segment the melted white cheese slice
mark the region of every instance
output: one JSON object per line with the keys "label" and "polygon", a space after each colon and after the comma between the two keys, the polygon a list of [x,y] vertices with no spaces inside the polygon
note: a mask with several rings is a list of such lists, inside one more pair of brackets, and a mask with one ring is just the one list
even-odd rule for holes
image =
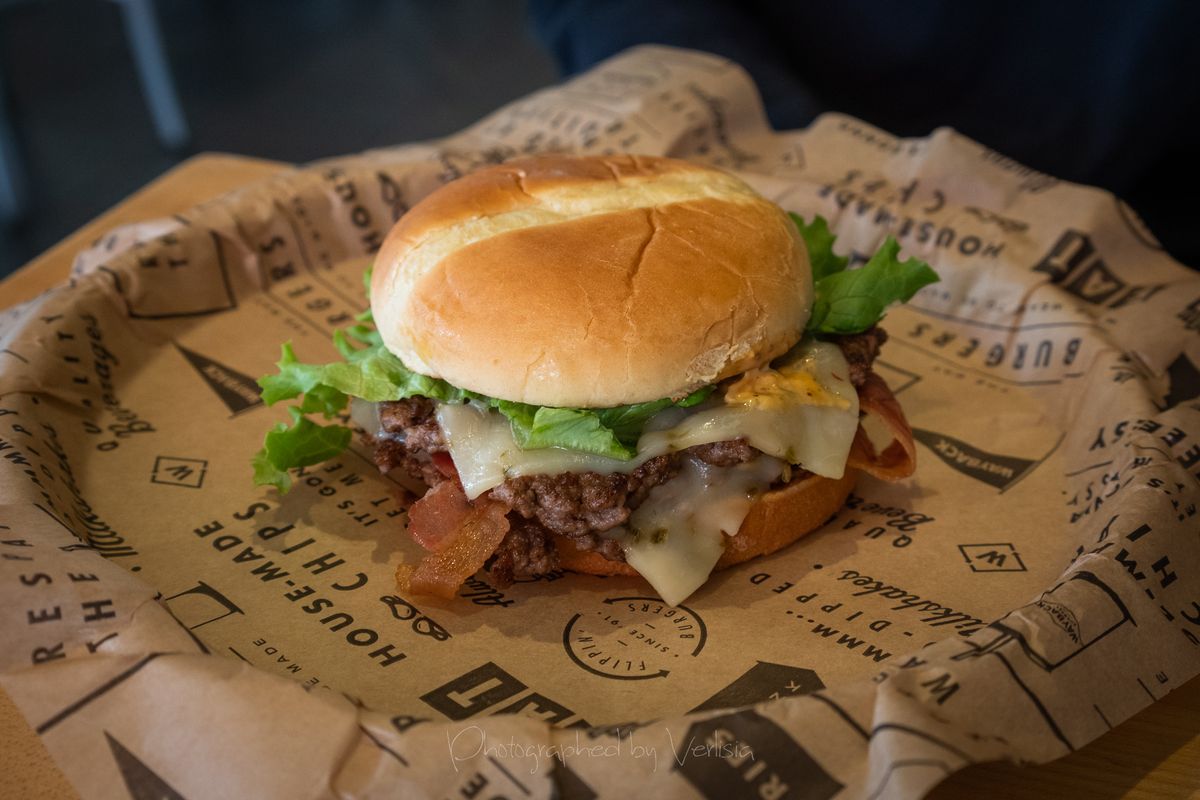
{"label": "melted white cheese slice", "polygon": [[645,578],[668,604],[677,605],[705,583],[724,550],[723,536],[736,534],[757,496],[779,477],[784,466],[783,461],[766,456],[730,467],[714,467],[692,459],[686,459],[678,476],[652,490],[647,498],[631,515],[627,532],[620,538],[627,562]]}
{"label": "melted white cheese slice", "polygon": [[723,535],[735,535],[756,497],[780,476],[786,462],[827,477],[841,478],[859,421],[858,394],[849,381],[849,367],[836,345],[806,340],[770,368],[752,370],[728,388],[723,397],[690,409],[670,408],[650,419],[638,443],[636,458],[624,461],[557,448],[522,450],[514,442],[509,421],[498,413],[473,404],[438,404],[437,418],[468,498],[474,498],[514,476],[570,472],[629,473],[654,456],[707,443],[743,438],[767,455],[730,468],[713,467],[688,458],[677,477],[653,489],[646,500],[630,515],[629,526],[603,534],[619,540],[628,561],[670,605],[678,605],[706,581],[724,549]]}
{"label": "melted white cheese slice", "polygon": [[636,458],[626,461],[557,448],[522,450],[514,442],[508,420],[498,413],[473,405],[438,404],[437,417],[467,495],[471,499],[515,476],[569,472],[630,473],[650,458],[697,445],[746,437],[749,443],[763,452],[827,477],[841,478],[858,423],[858,400],[844,356],[835,344],[807,341],[798,346],[773,369],[753,370],[729,389],[723,402],[712,402],[690,409],[671,408],[654,417],[639,440]]}

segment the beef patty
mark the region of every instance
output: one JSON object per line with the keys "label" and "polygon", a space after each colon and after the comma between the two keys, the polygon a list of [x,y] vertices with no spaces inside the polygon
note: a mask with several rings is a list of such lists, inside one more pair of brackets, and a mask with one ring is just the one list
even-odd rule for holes
{"label": "beef patty", "polygon": [[[558,567],[552,540],[553,535],[567,536],[582,550],[594,550],[610,560],[625,560],[618,542],[602,534],[625,523],[653,488],[677,476],[684,459],[692,458],[714,466],[730,466],[755,459],[760,453],[742,438],[697,446],[651,458],[630,473],[570,473],[513,477],[492,490],[490,497],[510,505],[510,530],[487,566],[496,581],[504,586],[515,578],[543,574]],[[456,480],[436,414],[435,402],[423,397],[380,403],[381,433],[373,440],[375,461],[382,472],[399,468],[430,486],[452,479]],[[886,337],[884,330],[875,326],[864,333],[830,338],[841,347],[850,368],[850,381],[855,387],[862,385]]]}

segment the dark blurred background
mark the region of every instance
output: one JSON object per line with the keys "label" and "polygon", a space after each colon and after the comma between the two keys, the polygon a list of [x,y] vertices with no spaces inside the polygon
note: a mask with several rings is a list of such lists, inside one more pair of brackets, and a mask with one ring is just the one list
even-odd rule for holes
{"label": "dark blurred background", "polygon": [[159,0],[154,6],[191,139],[187,147],[172,153],[161,146],[142,92],[119,4],[107,0],[0,0],[0,70],[7,93],[7,116],[26,179],[28,209],[24,222],[0,228],[0,275],[7,274],[191,153],[213,150],[297,162],[452,133],[507,102],[559,79],[550,55],[534,39],[522,0]]}
{"label": "dark blurred background", "polygon": [[[1186,195],[1200,186],[1200,46],[1200,3],[1189,0],[980,0],[918,0],[902,5],[868,0],[319,0],[0,0],[0,89],[7,125],[0,125],[0,151],[23,170],[23,219],[0,227],[0,275],[8,273],[192,152],[219,151],[297,162],[452,133],[505,103],[639,43],[660,42],[716,52],[742,63],[760,86],[772,124],[783,129],[803,126],[823,110],[847,112],[899,135],[921,135],[947,124],[1023,163],[1062,178],[1103,186],[1129,202],[1177,259],[1200,267],[1200,204]],[[163,147],[172,131],[158,134],[139,80],[134,42],[147,42],[146,15],[157,16],[165,58],[190,135],[186,145]],[[0,217],[6,196],[0,179]]]}

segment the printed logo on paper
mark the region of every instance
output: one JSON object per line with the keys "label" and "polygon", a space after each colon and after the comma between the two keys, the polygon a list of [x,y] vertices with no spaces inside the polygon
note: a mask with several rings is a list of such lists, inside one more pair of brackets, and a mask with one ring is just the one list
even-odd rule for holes
{"label": "printed logo on paper", "polygon": [[958,472],[999,489],[1004,490],[1021,478],[1035,465],[1036,460],[992,453],[947,435],[914,427],[912,431],[915,440],[925,445],[947,465]]}
{"label": "printed logo on paper", "polygon": [[259,386],[254,379],[211,358],[176,344],[177,348],[187,361],[229,410],[231,414],[236,414],[263,404]]}
{"label": "printed logo on paper", "polygon": [[691,725],[682,739],[673,743],[675,769],[687,779],[701,796],[714,800],[735,797],[781,798],[786,797],[802,797],[806,800],[825,800],[833,797],[844,787],[782,728],[772,721],[753,711],[742,711],[713,718]]}
{"label": "printed logo on paper", "polygon": [[1029,666],[1052,672],[1133,620],[1125,603],[1110,586],[1093,573],[1081,570],[1042,594],[1036,601],[1009,613],[965,641],[971,648],[951,660],[971,659],[1003,650],[1018,675]]}
{"label": "printed logo on paper", "polygon": [[165,456],[157,456],[151,475],[151,482],[155,483],[195,488],[202,488],[207,468],[207,461],[202,459]]}
{"label": "printed logo on paper", "polygon": [[179,793],[164,779],[142,761],[106,730],[104,734],[125,785],[133,800],[184,800],[184,796]]}
{"label": "printed logo on paper", "polygon": [[961,554],[973,572],[1025,572],[1026,568],[1018,552],[1011,543],[980,543],[958,545]]}
{"label": "printed logo on paper", "polygon": [[633,596],[605,598],[595,610],[577,612],[566,624],[563,635],[563,644],[568,656],[577,667],[599,677],[620,680],[647,680],[663,678],[700,654],[706,643],[706,626],[698,614],[686,606],[671,607],[657,598]]}
{"label": "printed logo on paper", "polygon": [[450,680],[420,696],[421,701],[451,720],[460,721],[483,715],[500,714],[517,714],[541,720],[555,726],[587,727],[589,723],[579,718],[574,710],[530,688],[526,683],[491,661]]}
{"label": "printed logo on paper", "polygon": [[205,582],[199,581],[193,587],[164,598],[163,602],[173,616],[186,628],[190,631],[235,614],[243,616],[246,612],[222,592]]}
{"label": "printed logo on paper", "polygon": [[1048,274],[1052,282],[1071,294],[1089,303],[1114,308],[1121,307],[1135,298],[1147,298],[1163,286],[1132,285],[1118,276],[1099,255],[1090,236],[1080,231],[1069,229],[1063,233],[1045,256],[1033,267],[1033,271]]}
{"label": "printed logo on paper", "polygon": [[118,293],[124,298],[128,316],[140,319],[167,319],[197,317],[229,311],[238,308],[238,300],[234,291],[220,237],[216,231],[185,227],[143,243],[136,243],[128,253],[141,280],[133,287],[127,286],[122,278],[122,271],[100,266],[98,270],[110,276]]}
{"label": "printed logo on paper", "polygon": [[694,708],[692,712],[746,706],[783,697],[806,695],[825,686],[816,672],[810,669],[762,661],[758,662],[731,683]]}

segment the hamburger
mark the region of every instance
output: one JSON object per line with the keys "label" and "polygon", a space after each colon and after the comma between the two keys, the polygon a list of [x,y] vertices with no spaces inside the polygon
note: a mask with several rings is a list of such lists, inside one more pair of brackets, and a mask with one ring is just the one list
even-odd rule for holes
{"label": "hamburger", "polygon": [[680,604],[717,569],[780,549],[823,524],[842,506],[861,472],[896,481],[914,471],[913,438],[895,397],[871,367],[887,334],[877,325],[885,309],[938,278],[915,258],[901,262],[891,237],[861,268],[834,254],[827,223],[787,214],[736,177],[714,168],[668,158],[637,156],[581,157],[557,155],[514,161],[475,172],[437,189],[400,219],[380,248],[368,278],[370,309],[356,326],[334,335],[342,362],[304,365],[285,344],[278,373],[259,380],[267,404],[293,399],[290,422],[276,425],[254,459],[256,482],[288,489],[291,468],[323,462],[351,444],[351,426],[315,422],[313,416],[353,421],[383,472],[401,471],[427,487],[408,510],[408,531],[427,554],[396,572],[405,590],[450,597],[482,567],[501,585],[561,569],[599,575],[641,575],[669,604]]}

